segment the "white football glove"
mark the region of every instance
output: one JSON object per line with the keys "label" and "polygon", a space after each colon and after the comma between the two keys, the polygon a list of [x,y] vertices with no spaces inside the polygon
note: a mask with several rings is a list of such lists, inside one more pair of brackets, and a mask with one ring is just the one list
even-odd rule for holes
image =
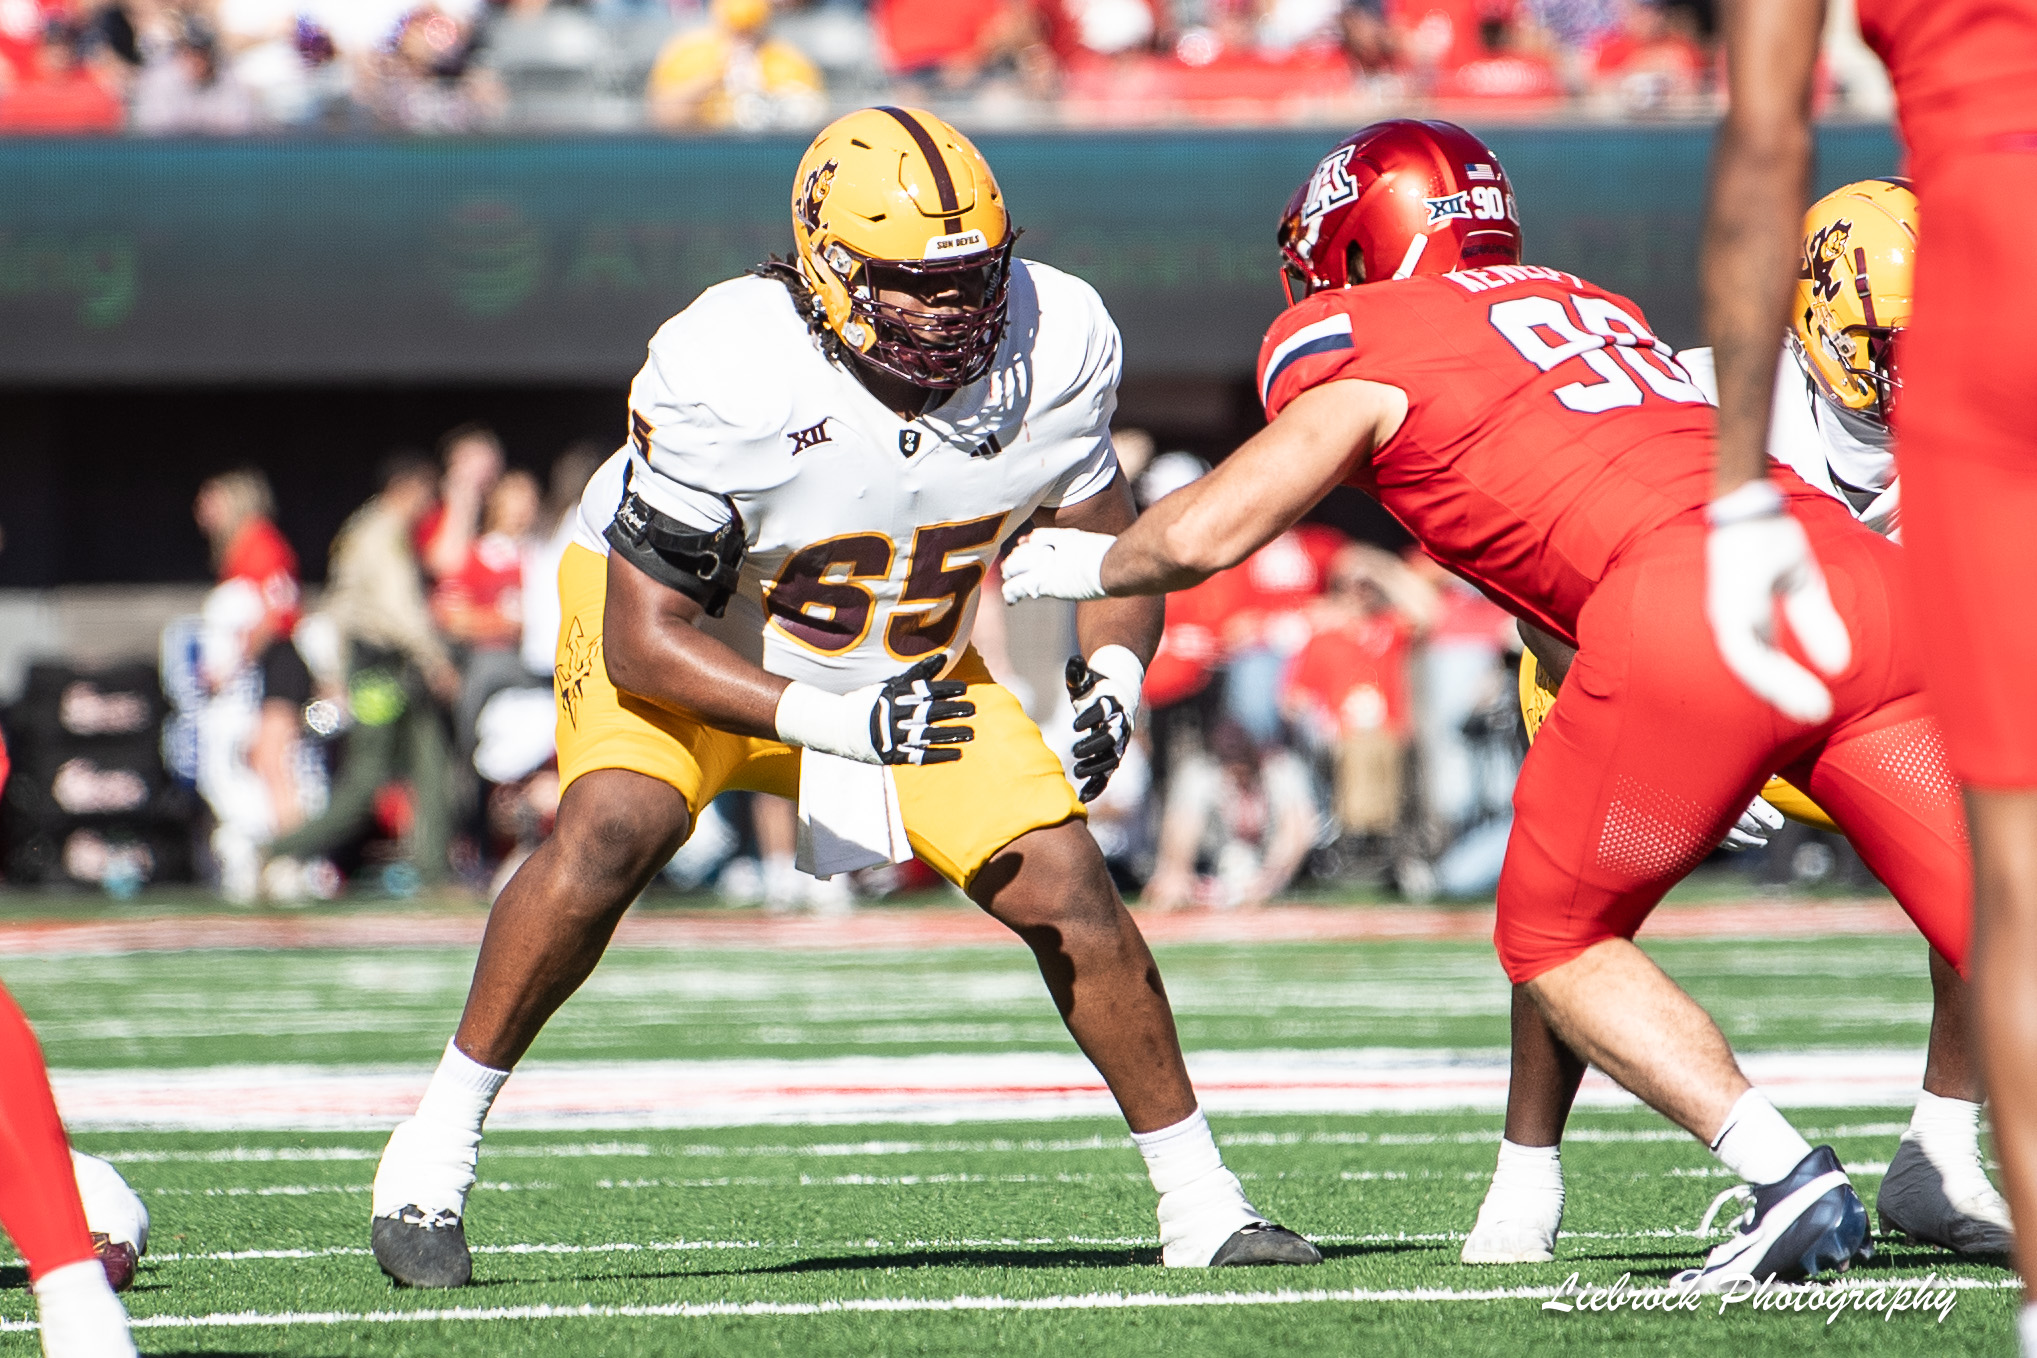
{"label": "white football glove", "polygon": [[1782,813],[1762,797],[1756,796],[1732,828],[1728,830],[1720,846],[1727,851],[1735,853],[1766,846],[1769,835],[1782,827],[1785,818]]}
{"label": "white football glove", "polygon": [[954,723],[975,714],[973,702],[963,701],[967,685],[961,681],[937,679],[946,657],[935,654],[888,681],[837,694],[796,680],[782,692],[775,719],[777,734],[787,743],[870,764],[931,764],[960,760],[962,752],[944,747],[973,740],[973,728]]}
{"label": "white football glove", "polygon": [[1102,560],[1116,540],[1115,536],[1072,529],[1036,528],[1002,560],[1003,598],[1007,604],[1043,597],[1091,601],[1107,597],[1101,581]]}
{"label": "white football glove", "polygon": [[1712,502],[1706,556],[1706,610],[1719,650],[1727,666],[1750,690],[1793,720],[1808,724],[1822,721],[1832,713],[1832,697],[1824,682],[1775,646],[1775,602],[1780,595],[1782,611],[1805,654],[1825,675],[1837,675],[1850,663],[1851,649],[1847,629],[1832,604],[1823,575],[1800,523],[1785,510],[1780,492],[1766,479],[1742,486]]}
{"label": "white football glove", "polygon": [[1074,776],[1082,782],[1078,795],[1085,804],[1100,796],[1131,742],[1141,695],[1145,666],[1132,651],[1120,645],[1100,647],[1086,662],[1078,656],[1068,659],[1064,681],[1078,712],[1073,724],[1078,733],[1087,732],[1073,745]]}

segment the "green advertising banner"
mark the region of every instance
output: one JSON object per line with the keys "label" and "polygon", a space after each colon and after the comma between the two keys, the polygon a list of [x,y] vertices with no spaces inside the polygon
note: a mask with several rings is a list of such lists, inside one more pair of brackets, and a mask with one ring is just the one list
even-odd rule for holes
{"label": "green advertising banner", "polygon": [[[237,381],[620,381],[637,367],[648,336],[698,291],[787,246],[787,198],[803,140],[245,141],[0,141],[0,385]],[[1247,371],[1281,299],[1272,235],[1279,208],[1335,137],[1332,132],[1192,132],[983,136],[1024,236],[1021,252],[1088,277],[1117,314],[1133,375],[1235,375]],[[1700,127],[1489,128],[1486,134],[1516,183],[1531,261],[1577,272],[1636,299],[1671,343],[1691,343],[1696,331],[1694,265],[1711,130]],[[1899,150],[1886,127],[1824,130],[1821,134],[1821,184],[1893,171]]]}

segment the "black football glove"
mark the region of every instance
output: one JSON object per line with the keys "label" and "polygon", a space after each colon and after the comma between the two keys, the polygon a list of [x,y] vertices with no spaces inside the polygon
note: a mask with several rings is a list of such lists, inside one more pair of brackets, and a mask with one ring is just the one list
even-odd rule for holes
{"label": "black football glove", "polygon": [[1118,768],[1132,739],[1144,668],[1129,649],[1107,645],[1087,662],[1078,656],[1068,659],[1064,678],[1077,713],[1073,725],[1078,732],[1087,732],[1073,746],[1075,778],[1081,781],[1078,797],[1086,804],[1102,794],[1112,773]]}
{"label": "black football glove", "polygon": [[870,740],[882,764],[929,764],[959,761],[963,752],[945,747],[973,740],[973,727],[952,724],[959,719],[975,716],[974,703],[963,700],[967,685],[961,681],[938,679],[945,657],[935,654],[878,687],[877,701],[870,707]]}

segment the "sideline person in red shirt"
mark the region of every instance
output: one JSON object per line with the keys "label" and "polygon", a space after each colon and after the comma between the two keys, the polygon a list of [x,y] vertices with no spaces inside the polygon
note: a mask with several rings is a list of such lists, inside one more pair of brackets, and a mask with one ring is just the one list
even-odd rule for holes
{"label": "sideline person in red shirt", "polygon": [[126,110],[118,90],[87,60],[85,31],[74,25],[55,20],[48,25],[31,61],[14,61],[12,85],[0,81],[0,132],[61,134],[119,131],[126,123]]}
{"label": "sideline person in red shirt", "polygon": [[288,833],[304,819],[296,772],[296,752],[305,706],[312,698],[313,680],[292,639],[302,609],[296,553],[273,522],[274,500],[267,478],[255,469],[243,469],[214,476],[202,484],[193,505],[194,519],[211,546],[222,588],[238,587],[249,598],[243,614],[252,616],[235,655],[208,665],[205,680],[215,691],[227,685],[249,663],[260,671],[262,690],[260,717],[246,752],[247,765],[260,778],[269,796],[272,834]]}
{"label": "sideline person in red shirt", "polygon": [[[2037,515],[2037,366],[2024,331],[2037,306],[2037,278],[2023,263],[2029,222],[2037,215],[2037,0],[1859,0],[1861,34],[1888,66],[1927,242],[1917,253],[1914,310],[1900,340],[1870,325],[1843,360],[1865,372],[1891,404],[1902,485],[1906,567],[1933,701],[1971,820],[1977,937],[1974,976],[1995,1133],[2025,1283],[2037,1277],[2037,1084],[2028,1075],[2037,1062],[2037,708],[2028,691],[2037,666],[2037,558],[2027,538]],[[1816,555],[1779,495],[1764,458],[1774,376],[1774,337],[1788,316],[1812,161],[1811,96],[1824,18],[1823,0],[1744,1],[1723,10],[1731,98],[1712,172],[1703,275],[1707,330],[1715,348],[1720,411],[1708,602],[1719,648],[1736,675],[1785,714],[1818,713],[1830,705],[1826,685],[1778,646],[1776,595],[1804,656],[1828,675],[1845,661],[1845,635],[1831,615]],[[2037,1303],[2020,1318],[2023,1354],[2037,1358]]]}

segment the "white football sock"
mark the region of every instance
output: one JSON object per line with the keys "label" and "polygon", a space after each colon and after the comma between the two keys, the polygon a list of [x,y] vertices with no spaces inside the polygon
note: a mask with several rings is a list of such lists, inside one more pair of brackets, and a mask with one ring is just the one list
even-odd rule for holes
{"label": "white football sock", "polygon": [[2037,1301],[2025,1305],[2019,1313],[2018,1326],[2022,1358],[2037,1358]]}
{"label": "white football sock", "polygon": [[1979,1153],[1979,1127],[1982,1105],[1975,1102],[1938,1096],[1926,1091],[1921,1091],[1906,1135],[1921,1142],[1928,1154],[1939,1148],[1951,1153],[1969,1154],[1977,1158]]}
{"label": "white football sock", "polygon": [[95,1257],[49,1271],[33,1284],[39,1315],[42,1349],[47,1358],[132,1358],[137,1353],[130,1336],[127,1315],[108,1282],[104,1266]]}
{"label": "white football sock", "polygon": [[373,1187],[371,1215],[389,1217],[405,1206],[416,1206],[427,1212],[463,1213],[466,1194],[474,1182],[482,1127],[495,1097],[510,1074],[475,1063],[450,1042],[415,1115],[393,1131],[378,1168]]}
{"label": "white football sock", "polygon": [[1752,1185],[1772,1184],[1786,1177],[1813,1149],[1760,1091],[1749,1088],[1731,1108],[1719,1135],[1709,1147],[1728,1168]]}
{"label": "white football sock", "polygon": [[1552,1255],[1563,1213],[1565,1194],[1559,1147],[1524,1147],[1502,1138],[1492,1181],[1460,1256],[1465,1263],[1510,1263],[1542,1261]]}
{"label": "white football sock", "polygon": [[1983,1105],[1965,1100],[1941,1097],[1922,1091],[1904,1139],[1914,1141],[1941,1178],[1946,1197],[1959,1211],[2009,1226],[2008,1208],[1988,1177],[1979,1142],[1979,1123]]}
{"label": "white football sock", "polygon": [[1180,1122],[1150,1133],[1131,1133],[1145,1160],[1153,1186],[1160,1195],[1158,1214],[1164,1262],[1168,1267],[1204,1267],[1236,1231],[1264,1219],[1246,1198],[1235,1175],[1225,1167],[1206,1120],[1199,1109]]}

